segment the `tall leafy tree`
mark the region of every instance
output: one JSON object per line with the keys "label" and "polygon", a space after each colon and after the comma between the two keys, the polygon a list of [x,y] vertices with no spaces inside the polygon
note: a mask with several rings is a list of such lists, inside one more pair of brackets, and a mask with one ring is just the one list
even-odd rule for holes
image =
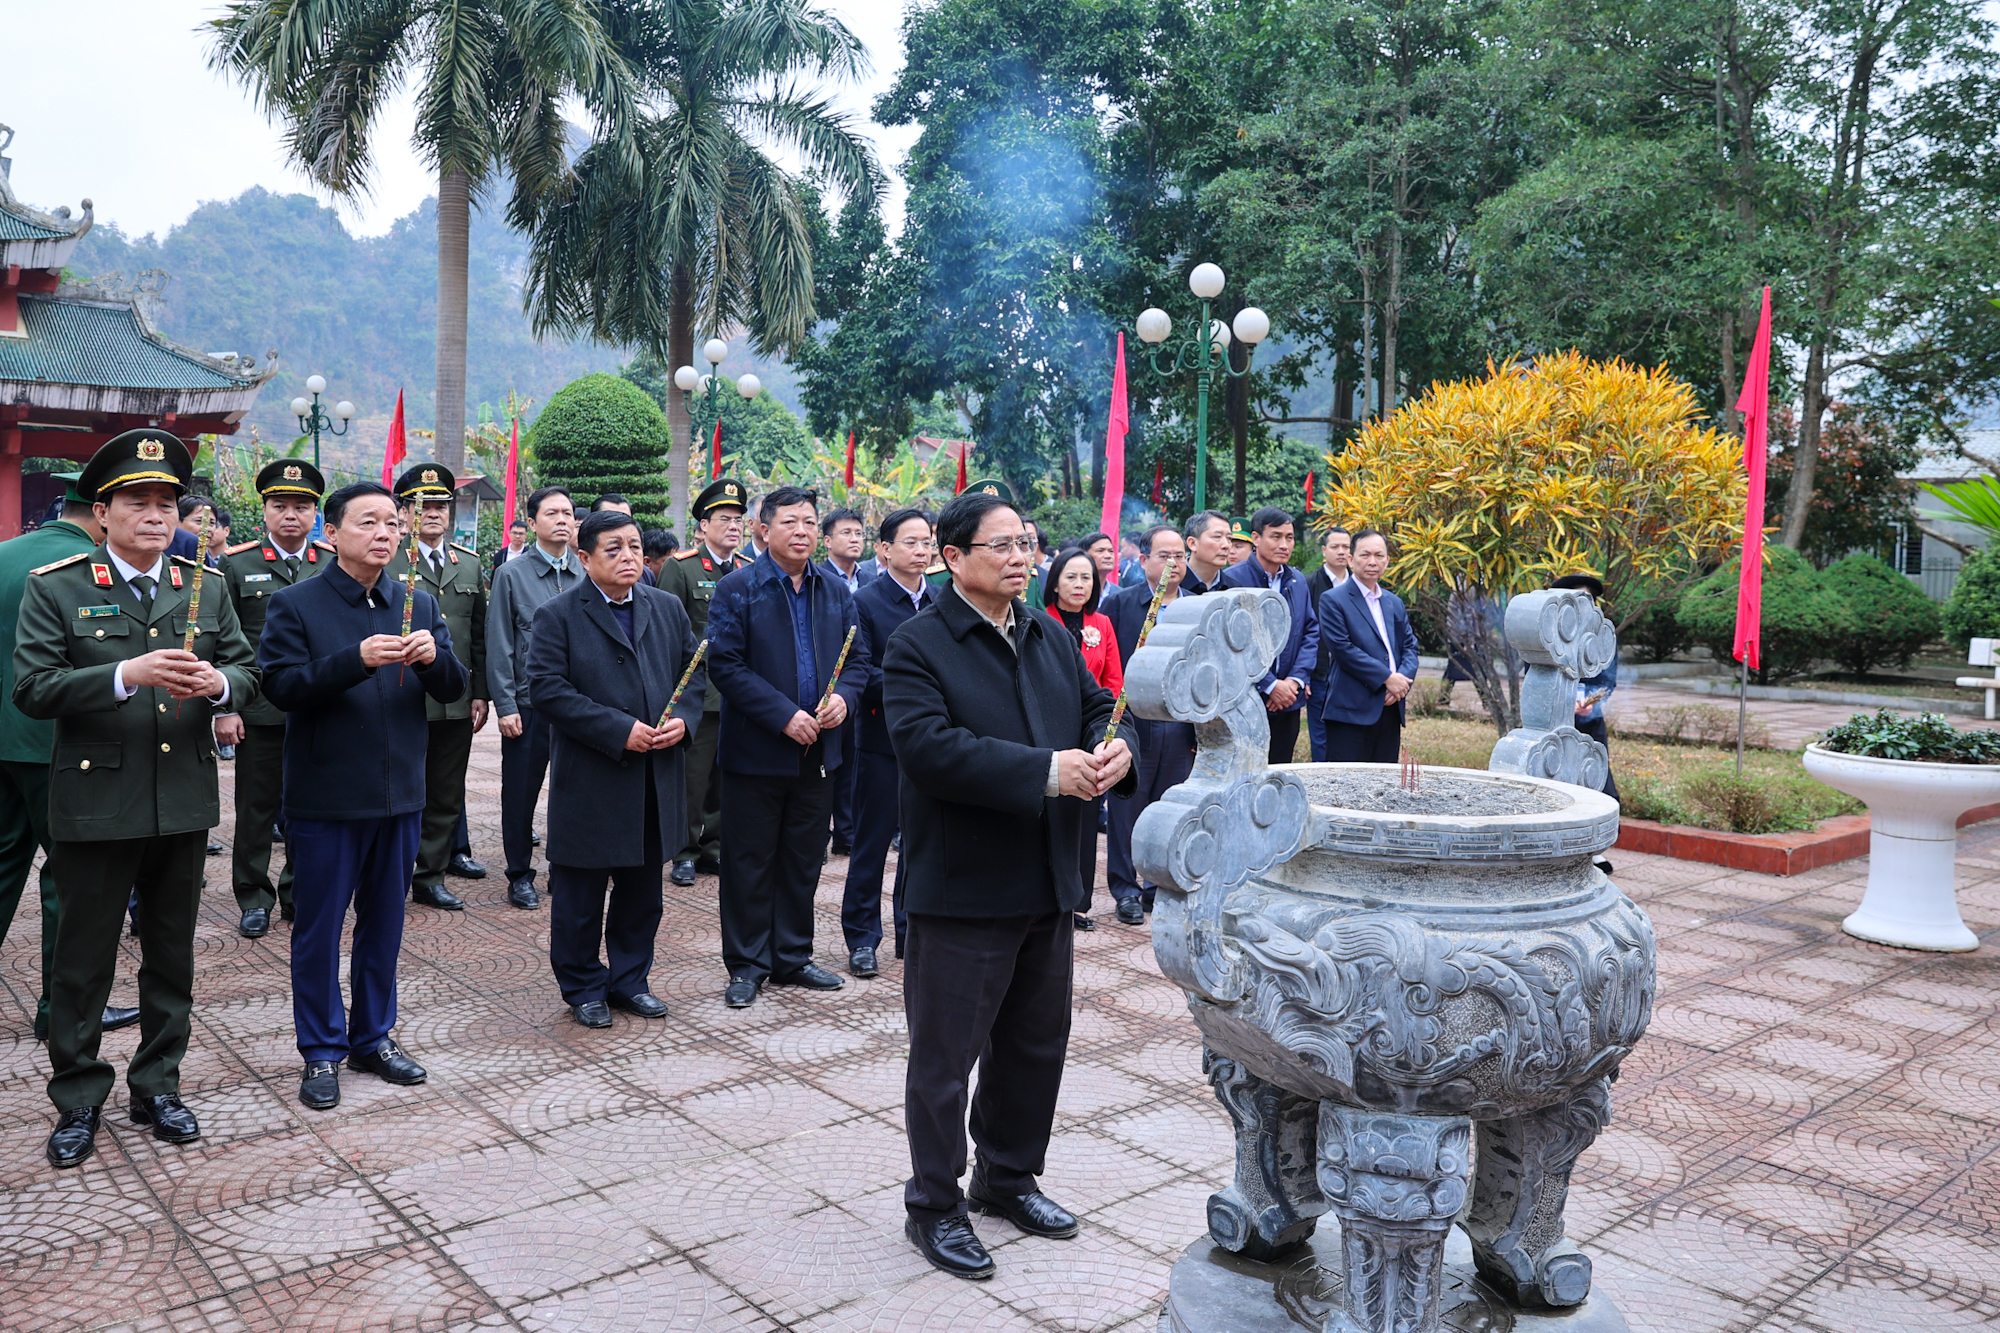
{"label": "tall leafy tree", "polygon": [[468,239],[472,201],[506,177],[512,182],[511,212],[518,220],[568,184],[568,126],[561,114],[562,99],[578,94],[619,156],[631,157],[634,104],[631,72],[608,32],[606,7],[590,0],[279,0],[233,0],[211,24],[211,65],[248,83],[269,116],[284,125],[287,155],[316,183],[341,198],[366,194],[378,121],[389,97],[407,83],[417,87],[416,147],[438,175],[437,457],[454,469],[463,463]]}
{"label": "tall leafy tree", "polygon": [[[603,342],[641,345],[672,368],[693,363],[697,336],[746,327],[765,354],[794,348],[815,322],[812,227],[816,195],[807,182],[783,169],[773,154],[793,154],[812,174],[843,193],[873,197],[881,187],[880,167],[854,122],[801,80],[852,79],[866,71],[866,49],[839,19],[805,0],[648,0],[616,14],[616,40],[642,81],[646,103],[629,153],[616,138],[595,143],[578,157],[572,189],[542,197],[534,212],[527,301],[537,329],[586,333]],[[671,516],[683,520],[690,500],[689,416],[678,392],[669,395]]]}

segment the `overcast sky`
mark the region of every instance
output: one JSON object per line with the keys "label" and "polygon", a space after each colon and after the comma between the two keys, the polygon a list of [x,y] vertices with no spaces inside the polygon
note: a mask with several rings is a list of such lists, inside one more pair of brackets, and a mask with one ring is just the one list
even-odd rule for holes
{"label": "overcast sky", "polygon": [[[17,197],[44,209],[94,199],[98,222],[115,222],[129,234],[164,233],[204,201],[230,199],[253,186],[326,198],[283,162],[279,135],[239,86],[208,70],[203,23],[221,10],[216,4],[161,0],[0,0],[0,33],[10,54],[0,86],[0,123],[14,128],[11,183]],[[407,96],[395,105],[376,136],[372,199],[338,206],[348,229],[358,234],[379,235],[436,189],[410,147],[411,112]],[[836,101],[866,120],[867,108],[900,66],[901,4],[894,0],[821,0],[869,46],[875,68],[866,84],[836,91]],[[913,127],[885,132],[869,122],[867,128],[892,173],[915,136]],[[902,187],[898,179],[888,200],[891,232],[901,227]]]}

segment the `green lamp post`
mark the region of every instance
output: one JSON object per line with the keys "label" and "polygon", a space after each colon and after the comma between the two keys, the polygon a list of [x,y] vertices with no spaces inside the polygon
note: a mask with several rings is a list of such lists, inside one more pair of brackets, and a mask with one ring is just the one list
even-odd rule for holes
{"label": "green lamp post", "polygon": [[[1200,321],[1182,340],[1163,366],[1160,347],[1172,333],[1172,320],[1165,311],[1156,307],[1143,311],[1136,319],[1137,337],[1154,349],[1148,356],[1154,373],[1164,381],[1192,369],[1197,377],[1196,453],[1194,511],[1205,509],[1209,393],[1216,376],[1242,378],[1250,372],[1248,361],[1240,371],[1229,366],[1227,348],[1232,336],[1232,327],[1211,317],[1212,303],[1224,290],[1225,275],[1218,265],[1203,262],[1190,271],[1189,288],[1201,303]],[[1245,307],[1234,317],[1233,337],[1253,347],[1269,335],[1269,316],[1256,307]]]}
{"label": "green lamp post", "polygon": [[[691,430],[690,459],[698,457],[703,436],[711,437],[716,426],[727,419],[729,396],[717,388],[715,371],[704,374],[691,365],[684,365],[674,372],[674,383],[686,396]],[[728,345],[719,338],[711,338],[704,344],[701,355],[713,369],[729,354]],[[739,397],[746,402],[757,397],[762,387],[757,375],[746,373],[737,378],[734,386]]]}
{"label": "green lamp post", "polygon": [[301,433],[311,435],[313,446],[313,461],[315,469],[321,468],[320,443],[322,433],[335,436],[344,435],[352,418],[356,415],[355,404],[343,399],[334,405],[330,415],[320,402],[321,396],[327,389],[327,382],[323,376],[314,373],[305,383],[311,398],[295,397],[289,407],[298,419]]}

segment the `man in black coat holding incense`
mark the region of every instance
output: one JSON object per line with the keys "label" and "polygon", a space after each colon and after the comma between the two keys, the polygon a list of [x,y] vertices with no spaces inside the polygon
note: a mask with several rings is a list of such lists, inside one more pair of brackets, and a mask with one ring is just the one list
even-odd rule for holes
{"label": "man in black coat holding incense", "polygon": [[[1109,744],[1102,743],[1115,701],[1091,676],[1074,642],[1051,617],[1030,612],[1017,598],[1028,579],[1033,546],[1015,506],[999,496],[970,490],[945,506],[936,530],[953,582],[891,637],[885,651],[883,705],[901,768],[908,932],[903,994],[911,1043],[904,1110],[914,1172],[906,1187],[907,1235],[932,1264],[959,1277],[986,1278],[995,1266],[966,1219],[967,1204],[1045,1238],[1075,1236],[1077,1220],[1039,1191],[1071,1025],[1072,914],[1088,905],[1077,853],[1097,796],[1133,791],[1133,728],[1128,720]],[[958,1185],[966,1166],[967,1085],[975,1061],[981,1072],[968,1126],[979,1155],[967,1192]]]}
{"label": "man in black coat holding incense", "polygon": [[[336,490],[324,503],[325,533],[337,552],[332,567],[273,596],[258,654],[268,695],[287,715],[283,780],[288,859],[297,862],[291,963],[297,1045],[304,1061],[299,1100],[313,1110],[339,1103],[338,1061],[403,1086],[424,1082],[426,1074],[388,1034],[397,1021],[396,974],[405,914],[403,903],[417,855],[426,796],[427,698],[446,703],[461,698],[469,681],[434,597],[383,576],[400,543],[399,511],[387,487],[363,481]],[[350,903],[356,917],[350,960],[351,1008],[344,1008],[340,984],[341,936]],[[415,598],[406,623],[405,598]]]}
{"label": "man in black coat holding incense", "polygon": [[704,681],[692,680],[663,726],[657,725],[698,644],[689,617],[675,596],[642,584],[644,537],[631,514],[607,508],[584,517],[574,542],[586,579],[536,611],[526,666],[528,702],[552,729],[547,845],[551,915],[550,962],[575,1021],[590,1028],[610,1027],[612,1004],[642,1018],[664,1018],[668,1007],[650,993],[648,980],[661,915],[664,861],[680,847],[686,832],[684,759],[702,714]]}

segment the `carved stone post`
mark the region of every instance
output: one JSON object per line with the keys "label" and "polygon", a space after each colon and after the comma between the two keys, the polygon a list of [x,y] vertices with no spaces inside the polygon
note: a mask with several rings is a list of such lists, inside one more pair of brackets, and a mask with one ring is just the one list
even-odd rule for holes
{"label": "carved stone post", "polygon": [[1251,1073],[1242,1063],[1204,1048],[1204,1066],[1217,1097],[1231,1117],[1236,1133],[1236,1165],[1234,1183],[1209,1198],[1208,1217],[1210,1237],[1220,1246],[1251,1259],[1270,1261],[1310,1237],[1327,1206],[1317,1179],[1319,1101],[1287,1091]]}
{"label": "carved stone post", "polygon": [[1507,640],[1528,664],[1521,695],[1522,725],[1498,742],[1489,760],[1489,770],[1528,774],[1601,790],[1608,775],[1608,755],[1602,745],[1574,728],[1576,693],[1579,680],[1605,670],[1617,652],[1616,633],[1588,593],[1573,588],[1520,594],[1509,602],[1504,620]]}
{"label": "carved stone post", "polygon": [[1564,1207],[1572,1166],[1610,1119],[1609,1078],[1597,1080],[1570,1102],[1506,1119],[1479,1124],[1479,1160],[1473,1204],[1464,1223],[1479,1274],[1523,1308],[1560,1308],[1578,1305],[1588,1297],[1591,1284],[1591,1262],[1564,1234]]}
{"label": "carved stone post", "polygon": [[1441,1328],[1444,1244],[1453,1220],[1466,1201],[1470,1171],[1470,1121],[1464,1118],[1403,1115],[1326,1102],[1321,1111],[1319,1177],[1322,1190],[1341,1220],[1346,1282],[1346,1309],[1327,1323],[1327,1333],[1434,1333]]}

